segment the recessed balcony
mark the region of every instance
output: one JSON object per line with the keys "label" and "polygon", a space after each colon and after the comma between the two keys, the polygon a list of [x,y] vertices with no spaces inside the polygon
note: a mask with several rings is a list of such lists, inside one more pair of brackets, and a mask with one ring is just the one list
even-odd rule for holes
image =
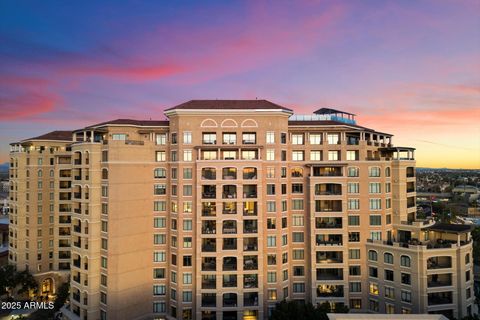
{"label": "recessed balcony", "polygon": [[223,188],[222,198],[225,199],[235,199],[237,196],[237,187],[234,185],[224,185]]}
{"label": "recessed balcony", "polygon": [[316,263],[328,264],[333,263],[343,263],[343,252],[341,251],[317,251],[316,254]]}
{"label": "recessed balcony", "polygon": [[216,197],[216,187],[213,185],[203,185],[202,188],[202,198],[205,199],[215,199]]}
{"label": "recessed balcony", "polygon": [[202,271],[216,271],[216,257],[203,257],[202,260]]}
{"label": "recessed balcony", "polygon": [[243,198],[257,198],[257,185],[244,185],[243,188]]}
{"label": "recessed balcony", "polygon": [[214,275],[203,275],[202,278],[202,283],[201,285],[202,289],[215,289],[216,287],[216,276]]}
{"label": "recessed balcony", "polygon": [[258,257],[256,256],[245,256],[244,259],[244,270],[257,270],[258,268]]}
{"label": "recessed balcony", "polygon": [[237,232],[237,222],[233,220],[227,220],[223,222],[222,227],[222,233],[225,234],[236,234]]}
{"label": "recessed balcony", "polygon": [[244,238],[243,242],[244,246],[244,251],[257,251],[258,249],[258,238]]}
{"label": "recessed balcony", "polygon": [[237,258],[235,257],[224,257],[223,260],[223,271],[236,271],[237,269]]}
{"label": "recessed balcony", "polygon": [[216,232],[216,221],[214,220],[204,220],[206,221],[202,221],[202,234],[215,234]]}
{"label": "recessed balcony", "polygon": [[257,233],[258,231],[258,227],[257,220],[244,220],[243,232],[246,233]]}
{"label": "recessed balcony", "polygon": [[244,280],[243,286],[247,289],[254,288],[258,288],[258,276],[255,274],[244,274],[243,278]]}
{"label": "recessed balcony", "polygon": [[342,245],[343,243],[342,235],[339,235],[332,234],[328,235],[316,235],[316,245],[319,246],[327,246],[338,245]]}
{"label": "recessed balcony", "polygon": [[258,306],[258,293],[256,292],[245,292],[244,295],[244,306],[250,307],[251,306]]}

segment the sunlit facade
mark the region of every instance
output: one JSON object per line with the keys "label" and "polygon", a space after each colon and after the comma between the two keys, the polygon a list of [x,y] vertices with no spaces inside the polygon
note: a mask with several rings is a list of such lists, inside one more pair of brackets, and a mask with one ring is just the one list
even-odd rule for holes
{"label": "sunlit facade", "polygon": [[69,305],[63,309],[65,317],[71,319],[266,319],[277,302],[286,299],[348,306],[352,312],[405,313],[444,313],[459,317],[470,313],[474,301],[470,230],[462,226],[443,225],[416,219],[414,149],[393,146],[391,135],[356,125],[355,115],[331,109],[319,109],[312,115],[294,115],[291,110],[264,100],[194,100],[166,110],[167,121],[116,120],[87,127],[73,132],[68,151],[70,157],[71,259],[71,295]]}

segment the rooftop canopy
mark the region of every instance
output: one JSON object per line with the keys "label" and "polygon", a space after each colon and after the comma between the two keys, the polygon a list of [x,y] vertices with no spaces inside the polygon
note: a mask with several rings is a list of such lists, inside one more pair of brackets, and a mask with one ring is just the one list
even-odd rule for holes
{"label": "rooftop canopy", "polygon": [[436,231],[441,232],[454,233],[458,234],[471,232],[473,230],[473,226],[472,225],[462,224],[457,224],[439,223],[435,223],[435,224],[424,229],[425,230]]}

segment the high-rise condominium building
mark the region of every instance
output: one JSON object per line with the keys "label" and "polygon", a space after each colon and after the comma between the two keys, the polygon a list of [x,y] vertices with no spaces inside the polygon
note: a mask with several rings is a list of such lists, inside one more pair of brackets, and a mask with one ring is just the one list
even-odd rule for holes
{"label": "high-rise condominium building", "polygon": [[195,100],[167,109],[165,121],[113,120],[68,133],[57,132],[11,144],[11,244],[10,261],[20,269],[29,268],[53,294],[63,271],[70,268],[71,295],[69,305],[62,310],[67,319],[266,319],[277,302],[285,299],[348,306],[352,312],[405,313],[439,313],[460,317],[472,312],[473,301],[472,248],[469,227],[416,219],[414,148],[392,146],[391,135],[357,125],[353,114],[325,108],[308,115],[293,115],[291,110],[264,100]]}

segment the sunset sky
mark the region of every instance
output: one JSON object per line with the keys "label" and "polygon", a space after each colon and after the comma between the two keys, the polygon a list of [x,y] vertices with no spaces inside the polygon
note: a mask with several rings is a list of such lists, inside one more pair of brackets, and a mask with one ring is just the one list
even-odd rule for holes
{"label": "sunset sky", "polygon": [[480,1],[382,1],[177,1],[4,1],[0,1],[0,162],[8,161],[8,143],[59,129],[74,129],[115,118],[164,119],[162,110],[191,99],[265,99],[294,109],[296,113],[307,114],[321,107],[331,107],[358,114],[359,125],[394,134],[394,145],[417,147],[417,165],[424,167],[480,168]]}

